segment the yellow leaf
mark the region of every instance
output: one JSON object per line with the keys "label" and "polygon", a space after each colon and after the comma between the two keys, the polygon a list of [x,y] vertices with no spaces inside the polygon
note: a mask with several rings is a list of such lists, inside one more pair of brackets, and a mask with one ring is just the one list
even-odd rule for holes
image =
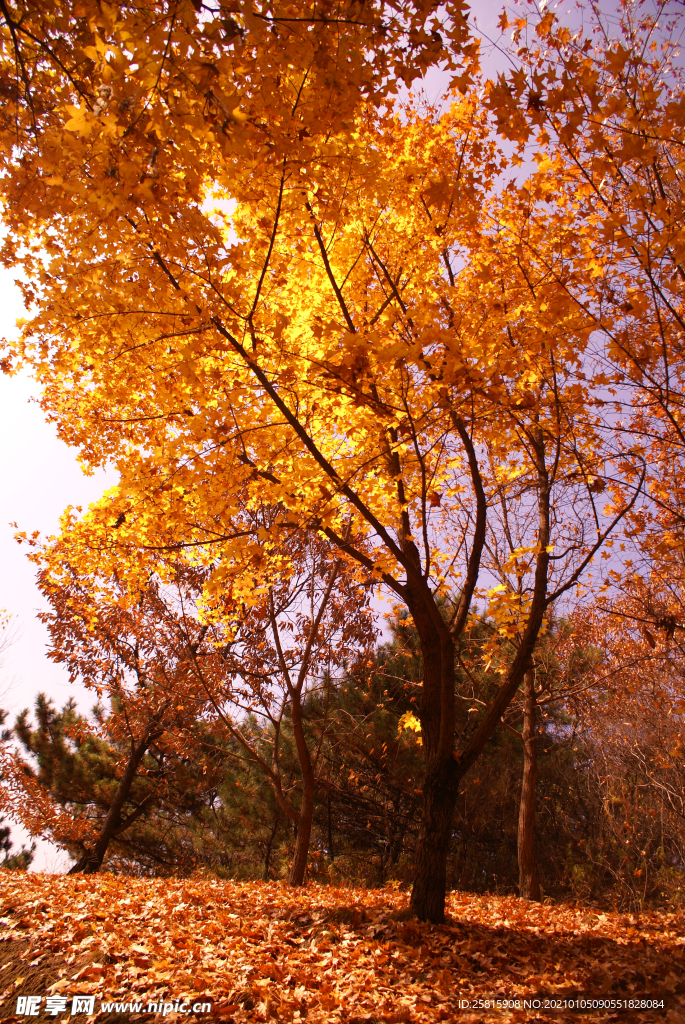
{"label": "yellow leaf", "polygon": [[405,730],[409,729],[417,733],[421,733],[421,724],[412,711],[406,711],[401,717],[398,724],[398,736]]}
{"label": "yellow leaf", "polygon": [[84,137],[90,134],[92,130],[94,122],[89,116],[89,112],[85,108],[81,108],[77,114],[69,119],[64,125],[65,129]]}

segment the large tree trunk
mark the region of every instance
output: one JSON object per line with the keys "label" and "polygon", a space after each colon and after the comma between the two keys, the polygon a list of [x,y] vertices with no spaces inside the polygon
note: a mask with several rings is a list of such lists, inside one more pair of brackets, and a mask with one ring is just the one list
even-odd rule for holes
{"label": "large tree trunk", "polygon": [[437,605],[431,610],[425,597],[423,601],[411,601],[411,611],[421,644],[423,677],[422,697],[418,710],[427,769],[424,777],[422,818],[414,858],[414,882],[411,898],[411,907],[420,919],[438,923],[443,923],[446,891],[446,870],[453,815],[458,791],[458,766],[453,757],[455,733],[455,705],[454,644],[446,624],[442,623]]}
{"label": "large tree trunk", "polygon": [[294,853],[288,880],[290,885],[299,886],[304,883],[312,828],[314,804],[314,777],[311,773],[303,779],[303,791],[301,807],[297,822],[297,834]]}
{"label": "large tree trunk", "polygon": [[542,543],[537,558],[534,599],[523,635],[506,677],[480,722],[458,753],[454,750],[455,734],[454,689],[454,645],[450,635],[446,639],[438,624],[431,634],[430,621],[424,609],[410,607],[421,642],[424,679],[419,714],[426,757],[423,815],[415,854],[415,877],[411,900],[412,909],[421,920],[443,923],[446,892],[446,868],[453,816],[460,781],[478,758],[501,721],[501,717],[522,683],[532,655],[544,614],[548,559],[548,534],[541,530]]}
{"label": "large tree trunk", "polygon": [[413,541],[405,511],[402,550],[411,560],[415,572],[409,571],[403,595],[420,639],[423,673],[422,697],[418,710],[426,759],[423,814],[415,856],[415,878],[411,901],[412,908],[420,919],[441,924],[444,920],[447,857],[459,782],[477,759],[500,723],[502,715],[518,690],[529,665],[545,612],[549,562],[550,516],[550,492],[542,430],[530,434],[538,476],[538,547],[532,600],[526,624],[506,677],[484,715],[459,752],[455,752],[455,644],[466,626],[480,566],[480,555],[485,539],[487,504],[473,444],[461,420],[454,420],[468,456],[478,509],[472,549],[462,593],[450,625],[446,623],[426,580],[419,579],[421,560]]}
{"label": "large tree trunk", "polygon": [[518,858],[520,895],[525,898],[536,901],[540,899],[540,886],[538,866],[535,848],[535,812],[537,769],[536,704],[533,669],[528,669],[524,678],[524,719],[522,736],[523,740],[524,762],[518,826]]}
{"label": "large tree trunk", "polygon": [[[121,828],[120,814],[128,796],[141,760],[151,745],[161,734],[160,730],[147,730],[140,742],[135,747],[133,744],[128,760],[113,801],[109,809],[94,848],[85,850],[81,858],[71,868],[67,874],[88,873],[98,873],[101,867],[111,839]],[[135,811],[124,824],[129,825],[139,816]]]}
{"label": "large tree trunk", "polygon": [[297,833],[294,854],[288,880],[291,885],[298,886],[304,884],[312,828],[316,779],[304,731],[301,702],[301,694],[299,689],[291,694],[291,709],[293,730],[299,762],[302,774],[302,800],[299,814],[297,818]]}
{"label": "large tree trunk", "polygon": [[411,907],[420,919],[438,923],[443,923],[447,882],[446,871],[453,816],[457,796],[459,776],[455,761],[447,765],[437,762],[426,771],[423,792],[423,814],[415,854],[414,883],[411,898]]}
{"label": "large tree trunk", "polygon": [[[419,919],[443,923],[447,881],[446,866],[459,781],[471,765],[468,760],[462,763],[455,757],[455,640],[459,640],[466,625],[475,587],[477,583],[487,521],[487,503],[473,442],[463,422],[455,413],[452,419],[468,459],[476,503],[476,519],[467,569],[460,598],[448,626],[425,577],[417,584],[417,577],[408,571],[405,599],[420,638],[423,672],[422,698],[419,710],[426,761],[423,814],[415,855],[415,879],[410,902]],[[411,535],[411,525],[405,508],[403,512],[402,550],[412,560],[414,569],[422,572],[420,556]],[[394,452],[394,470],[399,473],[399,460]],[[398,493],[401,501],[404,497],[403,484]]]}

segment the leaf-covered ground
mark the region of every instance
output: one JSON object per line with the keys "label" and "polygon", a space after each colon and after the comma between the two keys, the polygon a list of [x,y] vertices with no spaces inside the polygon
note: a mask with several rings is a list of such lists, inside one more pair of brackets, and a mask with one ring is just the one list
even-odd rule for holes
{"label": "leaf-covered ground", "polygon": [[[95,993],[97,1022],[202,1020],[178,1013],[100,1012],[100,1000],[156,1002],[204,999],[213,1003],[209,1020],[241,1022],[270,1020],[370,1024],[390,1022],[561,1020],[649,1021],[685,1024],[685,944],[683,915],[644,913],[639,916],[598,913],[565,905],[538,906],[516,898],[451,894],[446,926],[423,925],[409,915],[406,892],[313,886],[297,891],[278,884],[220,882],[213,880],[150,880],[108,876],[72,877],[0,873],[0,1021],[86,1020],[85,1015],[14,1016],[18,995]],[[543,1000],[580,994],[598,999],[652,996],[665,999],[664,1010],[550,1012]],[[473,1006],[474,999],[519,1000],[539,998],[540,1009],[480,1009]]]}

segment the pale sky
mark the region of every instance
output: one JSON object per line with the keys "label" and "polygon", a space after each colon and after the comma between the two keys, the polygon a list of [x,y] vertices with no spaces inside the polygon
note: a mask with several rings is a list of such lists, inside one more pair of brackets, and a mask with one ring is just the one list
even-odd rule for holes
{"label": "pale sky", "polygon": [[[39,406],[32,400],[38,389],[26,373],[10,377],[0,373],[0,584],[0,607],[10,613],[15,640],[3,656],[0,668],[0,707],[11,712],[7,724],[12,724],[16,713],[33,703],[38,692],[45,691],[60,707],[72,694],[85,711],[96,701],[83,687],[70,685],[64,669],[47,659],[48,632],[36,617],[36,611],[45,605],[34,581],[35,569],[15,540],[12,521],[23,531],[40,530],[45,536],[57,532],[60,514],[67,505],[85,505],[98,499],[104,489],[116,481],[102,472],[86,478],[78,465],[74,451],[58,440],[54,427],[46,423]],[[0,271],[0,337],[16,337],[16,318],[25,315],[20,294],[13,282],[14,274]],[[46,843],[42,843],[34,866],[40,870],[57,868],[64,856]],[[19,839],[21,830],[17,828],[12,833],[14,840]]]}

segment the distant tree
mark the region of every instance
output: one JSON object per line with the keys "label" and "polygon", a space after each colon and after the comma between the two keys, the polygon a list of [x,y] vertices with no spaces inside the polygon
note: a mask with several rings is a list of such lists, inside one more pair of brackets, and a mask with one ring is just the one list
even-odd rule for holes
{"label": "distant tree", "polygon": [[[7,824],[4,816],[0,816],[0,850],[4,855],[0,866],[9,869],[20,869],[25,870],[32,862],[35,851],[35,842],[27,850],[23,845],[19,852],[12,854],[11,827]],[[6,611],[0,609],[0,667],[2,657],[14,640],[14,636],[10,628],[11,618]],[[0,749],[10,741],[12,736],[12,731],[4,728],[0,734]],[[6,795],[2,776],[0,773],[0,809],[5,805]],[[7,712],[0,708],[0,728],[4,725],[8,716]]]}
{"label": "distant tree", "polygon": [[666,593],[659,594],[654,581],[637,576],[630,587],[614,600],[600,600],[578,611],[573,621],[576,642],[591,643],[598,654],[587,684],[573,701],[578,733],[576,746],[583,757],[587,799],[599,808],[592,836],[588,836],[586,873],[597,888],[614,891],[620,900],[638,905],[664,897],[677,897],[685,888],[685,646],[678,618],[671,615],[676,597],[671,580]]}
{"label": "distant tree", "polygon": [[[288,879],[292,885],[301,885],[305,878],[312,829],[316,791],[325,770],[323,752],[331,722],[331,678],[362,652],[371,649],[375,638],[374,618],[370,610],[368,590],[361,586],[357,574],[343,557],[331,557],[330,548],[312,533],[300,532],[290,535],[289,564],[281,576],[258,589],[241,611],[231,613],[232,635],[218,650],[225,685],[212,696],[213,709],[242,748],[248,761],[268,779],[280,808],[295,829],[296,840]],[[204,681],[202,660],[196,659],[196,671]]]}
{"label": "distant tree", "polygon": [[169,773],[187,761],[194,734],[208,699],[198,688],[192,666],[208,630],[196,620],[183,619],[184,584],[177,577],[175,585],[149,579],[141,589],[133,589],[119,578],[106,579],[83,570],[65,539],[52,548],[39,574],[39,584],[51,607],[41,615],[51,635],[50,658],[66,667],[71,680],[79,679],[107,701],[106,710],[99,709],[93,722],[77,714],[71,702],[59,714],[42,695],[36,705],[37,729],[30,728],[26,711],[17,721],[16,730],[26,750],[37,759],[37,769],[11,752],[4,756],[4,774],[10,781],[9,798],[12,809],[33,835],[48,835],[67,848],[82,847],[73,872],[99,871],[111,840],[139,819],[168,784]]}
{"label": "distant tree", "polygon": [[[11,827],[6,824],[5,816],[0,816],[0,851],[5,855],[0,863],[0,867],[11,870],[15,869],[26,870],[33,860],[35,852],[35,843],[28,849],[24,846],[16,853],[11,853],[13,845],[11,835]],[[5,745],[12,739],[12,731],[4,728],[0,734],[0,747]],[[5,797],[2,774],[0,777],[0,799],[4,805]],[[8,713],[0,709],[0,727],[7,721]]]}
{"label": "distant tree", "polygon": [[331,865],[337,862],[368,882],[378,882],[397,875],[407,857],[414,848],[420,804],[423,755],[417,732],[402,727],[408,719],[419,725],[413,716],[420,687],[420,657],[411,621],[396,611],[389,618],[391,640],[379,646],[372,656],[365,655],[352,665],[342,680],[332,681],[331,726],[324,748],[327,770],[322,778],[317,805],[317,827],[320,849]]}
{"label": "distant tree", "polygon": [[[43,794],[43,805],[61,808],[77,827],[69,836],[50,826],[50,819],[44,814],[44,831],[55,836],[77,861],[70,873],[99,870],[105,860],[110,866],[137,863],[137,870],[156,873],[190,870],[198,859],[189,833],[217,784],[217,770],[206,745],[187,743],[183,754],[161,742],[161,735],[150,741],[129,779],[125,770],[131,766],[131,737],[122,733],[120,713],[106,713],[101,705],[90,718],[80,714],[70,699],[59,712],[42,693],[35,702],[35,723],[30,722],[28,709],[18,717],[13,731],[29,759],[15,760],[15,772],[23,771],[23,792],[26,802],[35,804],[35,794]],[[83,850],[85,831],[96,839]]]}

